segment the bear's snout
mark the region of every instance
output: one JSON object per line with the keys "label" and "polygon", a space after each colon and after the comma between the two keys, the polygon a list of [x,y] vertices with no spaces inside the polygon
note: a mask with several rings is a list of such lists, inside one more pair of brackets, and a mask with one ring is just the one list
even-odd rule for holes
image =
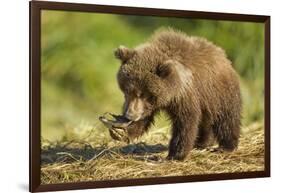
{"label": "bear's snout", "polygon": [[125,104],[127,104],[125,110],[124,116],[128,119],[132,121],[137,121],[141,119],[143,115],[144,109],[144,105],[142,100],[138,98],[135,98]]}

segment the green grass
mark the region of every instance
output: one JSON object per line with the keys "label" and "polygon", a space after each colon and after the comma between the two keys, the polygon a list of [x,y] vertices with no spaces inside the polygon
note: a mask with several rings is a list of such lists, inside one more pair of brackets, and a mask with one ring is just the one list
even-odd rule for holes
{"label": "green grass", "polygon": [[247,125],[254,121],[263,120],[264,76],[264,67],[263,24],[242,22],[215,21],[177,18],[129,16],[58,11],[42,11],[42,34],[41,38],[42,44],[41,70],[42,76],[42,137],[49,140],[59,140],[69,133],[69,128],[74,128],[85,122],[91,125],[97,124],[97,117],[105,112],[120,112],[123,101],[123,97],[117,85],[116,74],[120,63],[113,57],[113,50],[121,44],[132,47],[146,41],[153,32],[161,27],[170,26],[183,31],[190,35],[203,36],[225,49],[229,57],[233,62],[233,67],[240,73],[243,101],[243,124]]}

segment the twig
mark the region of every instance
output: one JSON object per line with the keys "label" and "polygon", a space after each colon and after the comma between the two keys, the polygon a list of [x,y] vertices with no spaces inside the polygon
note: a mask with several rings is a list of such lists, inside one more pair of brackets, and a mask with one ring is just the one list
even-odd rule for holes
{"label": "twig", "polygon": [[66,155],[75,160],[76,161],[81,161],[79,160],[72,155],[72,154],[65,152],[58,152],[57,155]]}
{"label": "twig", "polygon": [[101,156],[104,152],[108,151],[110,149],[105,149],[103,150],[95,156],[88,161],[92,161],[96,159]]}

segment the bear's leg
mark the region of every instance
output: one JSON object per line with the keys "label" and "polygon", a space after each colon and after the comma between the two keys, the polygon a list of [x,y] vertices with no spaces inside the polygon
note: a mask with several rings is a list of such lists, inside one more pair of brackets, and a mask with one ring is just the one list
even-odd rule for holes
{"label": "bear's leg", "polygon": [[214,138],[213,130],[212,130],[211,126],[203,126],[205,127],[199,126],[199,130],[198,133],[194,147],[198,149],[203,149],[213,145],[215,141]]}
{"label": "bear's leg", "polygon": [[169,146],[169,151],[167,159],[174,160],[172,159],[179,160],[184,160],[193,147],[195,142],[198,130],[198,119],[193,116],[189,116],[188,120],[174,121],[173,124],[172,133],[172,137]]}
{"label": "bear's leg", "polygon": [[194,147],[198,149],[203,149],[213,145],[215,141],[212,127],[212,123],[210,118],[210,114],[205,111],[203,111],[199,125],[199,128],[196,140]]}
{"label": "bear's leg", "polygon": [[218,149],[215,151],[221,151],[219,152],[226,151],[232,151],[236,149],[238,145],[239,138],[240,132],[240,118],[234,119],[236,118],[230,117],[228,114],[228,116],[221,119],[217,122],[214,125],[213,129],[218,141],[219,145]]}

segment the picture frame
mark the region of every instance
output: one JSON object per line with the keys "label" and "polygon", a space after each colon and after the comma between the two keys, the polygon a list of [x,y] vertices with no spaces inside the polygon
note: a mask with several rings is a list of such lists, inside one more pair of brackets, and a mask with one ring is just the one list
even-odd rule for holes
{"label": "picture frame", "polygon": [[[70,190],[81,189],[113,187],[132,186],[158,184],[177,183],[205,181],[251,178],[270,177],[270,16],[223,13],[178,10],[133,7],[101,5],[74,3],[51,2],[43,1],[30,1],[29,4],[30,31],[29,35],[30,45],[29,49],[30,71],[29,81],[30,85],[29,110],[30,135],[29,154],[29,192],[36,192]],[[235,173],[206,174],[202,175],[177,176],[130,179],[108,180],[70,183],[50,184],[41,184],[40,176],[41,170],[41,115],[41,56],[41,14],[42,10],[50,10],[71,11],[93,13],[102,13],[147,16],[172,17],[180,18],[231,21],[235,21],[252,22],[264,24],[264,84],[264,147],[265,151],[264,158],[264,171],[241,172]]]}

